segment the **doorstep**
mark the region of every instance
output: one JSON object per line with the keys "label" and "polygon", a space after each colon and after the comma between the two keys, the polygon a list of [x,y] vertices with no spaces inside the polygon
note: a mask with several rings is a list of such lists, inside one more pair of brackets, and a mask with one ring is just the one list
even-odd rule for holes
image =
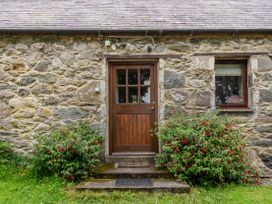
{"label": "doorstep", "polygon": [[176,181],[178,180],[170,179],[91,179],[91,180],[84,182],[83,182],[76,186],[76,190],[79,191],[86,191],[90,190],[95,191],[99,190],[106,191],[122,190],[143,191],[160,191],[178,193],[189,193],[190,191],[190,187],[187,183]]}

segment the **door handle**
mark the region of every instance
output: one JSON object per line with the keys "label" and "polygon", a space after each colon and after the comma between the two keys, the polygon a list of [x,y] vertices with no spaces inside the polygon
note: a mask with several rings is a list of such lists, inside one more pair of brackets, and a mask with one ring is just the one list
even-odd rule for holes
{"label": "door handle", "polygon": [[151,110],[154,110],[156,108],[153,106],[148,108]]}

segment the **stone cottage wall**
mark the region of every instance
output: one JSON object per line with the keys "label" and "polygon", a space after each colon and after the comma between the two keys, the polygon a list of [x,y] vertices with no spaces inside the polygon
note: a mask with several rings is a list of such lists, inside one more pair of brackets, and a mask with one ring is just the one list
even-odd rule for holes
{"label": "stone cottage wall", "polygon": [[158,65],[159,73],[159,120],[163,121],[174,112],[202,112],[216,108],[214,102],[214,62],[217,57],[214,52],[228,53],[232,52],[239,53],[253,52],[248,58],[248,65],[250,82],[249,93],[250,107],[254,112],[237,114],[243,134],[257,151],[267,166],[272,167],[272,62],[271,58],[272,46],[272,35],[222,35],[138,36],[103,36],[81,35],[4,35],[0,36],[0,139],[12,142],[16,150],[24,152],[30,150],[33,143],[33,135],[39,132],[46,132],[52,127],[58,126],[77,120],[86,120],[98,128],[107,136],[107,125],[108,99],[107,95],[108,77],[107,54],[134,55],[141,54],[152,55],[161,54]]}

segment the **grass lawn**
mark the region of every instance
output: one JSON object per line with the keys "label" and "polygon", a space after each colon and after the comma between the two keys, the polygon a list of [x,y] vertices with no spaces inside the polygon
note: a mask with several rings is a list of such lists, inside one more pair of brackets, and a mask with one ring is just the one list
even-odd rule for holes
{"label": "grass lawn", "polygon": [[38,203],[116,203],[180,203],[242,203],[251,204],[249,203],[272,204],[272,186],[267,187],[263,186],[247,186],[227,185],[222,187],[212,188],[193,188],[191,193],[182,195],[178,194],[164,193],[126,192],[73,192],[73,184],[68,184],[56,178],[47,178],[39,181],[32,177],[29,173],[24,170],[19,170],[13,167],[8,167],[3,164],[0,168],[0,204],[19,203],[27,204]]}

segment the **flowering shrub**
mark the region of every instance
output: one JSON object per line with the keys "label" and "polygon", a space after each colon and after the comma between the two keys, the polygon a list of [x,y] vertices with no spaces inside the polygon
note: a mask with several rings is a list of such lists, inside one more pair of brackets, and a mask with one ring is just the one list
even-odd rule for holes
{"label": "flowering shrub", "polygon": [[103,140],[101,135],[97,131],[93,129],[86,123],[75,123],[75,124],[63,127],[53,131],[48,135],[39,135],[37,138],[38,143],[35,147],[34,158],[34,167],[33,169],[36,175],[41,176],[45,176],[56,175],[64,177],[67,180],[73,181],[83,179],[91,175],[93,169],[96,165],[100,163],[100,159],[101,145]]}
{"label": "flowering shrub", "polygon": [[244,149],[246,145],[241,136],[238,130],[234,129],[232,119],[227,116],[218,115],[215,113],[206,113],[206,114],[187,116],[174,116],[160,128],[157,134],[160,141],[162,153],[156,157],[156,164],[158,167],[162,166],[166,166],[170,172],[180,179],[184,180],[193,184],[204,185],[210,185],[227,182],[245,183],[246,182],[258,182],[258,174],[251,167]]}

